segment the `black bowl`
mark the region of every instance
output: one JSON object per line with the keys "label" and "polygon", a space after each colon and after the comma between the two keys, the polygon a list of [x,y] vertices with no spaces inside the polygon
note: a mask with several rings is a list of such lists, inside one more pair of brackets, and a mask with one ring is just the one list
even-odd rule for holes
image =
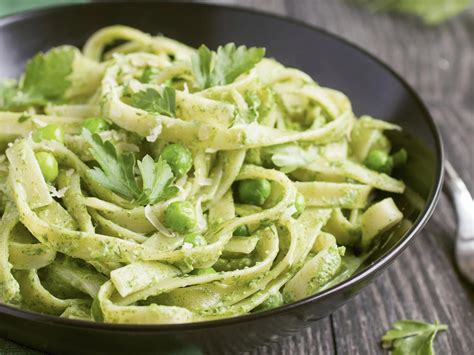
{"label": "black bowl", "polygon": [[347,281],[306,299],[268,311],[228,319],[181,325],[129,325],[105,324],[71,320],[24,311],[0,304],[0,335],[29,346],[50,352],[63,353],[106,353],[110,352],[145,353],[171,353],[175,351],[209,351],[220,353],[246,350],[271,341],[275,335],[283,335],[298,331],[332,312],[356,294],[386,268],[424,226],[433,211],[441,190],[443,171],[443,150],[439,133],[431,116],[415,92],[392,70],[365,51],[325,31],[282,18],[235,8],[194,4],[149,3],[93,4],[53,8],[30,12],[0,19],[0,77],[15,77],[21,73],[25,61],[36,53],[61,44],[82,45],[89,35],[101,27],[116,24],[129,25],[151,33],[161,33],[194,46],[204,43],[212,47],[232,41],[240,44],[265,46],[269,56],[275,57],[286,65],[300,68],[316,79],[319,83],[345,92],[351,100],[356,114],[368,114],[397,123],[404,128],[404,133],[391,137],[397,144],[408,148],[411,160],[405,173],[407,182],[427,200],[424,209],[413,216],[414,225],[405,235],[379,249],[371,262]]}

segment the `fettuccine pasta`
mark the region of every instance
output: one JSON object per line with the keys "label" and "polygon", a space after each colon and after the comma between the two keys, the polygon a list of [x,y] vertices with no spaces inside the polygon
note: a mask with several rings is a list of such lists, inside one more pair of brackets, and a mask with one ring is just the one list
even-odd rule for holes
{"label": "fettuccine pasta", "polygon": [[390,196],[404,193],[405,183],[391,176],[408,159],[404,150],[393,152],[385,130],[401,130],[398,126],[366,116],[355,118],[349,99],[339,91],[319,86],[309,75],[265,57],[265,49],[227,44],[213,51],[203,45],[198,50],[164,36],[155,37],[125,26],[111,26],[94,33],[82,50],[66,45],[32,57],[20,79],[0,82],[0,189],[2,217],[0,223],[0,301],[24,309],[65,317],[101,322],[130,323],[178,323],[203,321],[261,311],[305,298],[349,277],[362,264],[386,231],[401,223],[409,223]]}

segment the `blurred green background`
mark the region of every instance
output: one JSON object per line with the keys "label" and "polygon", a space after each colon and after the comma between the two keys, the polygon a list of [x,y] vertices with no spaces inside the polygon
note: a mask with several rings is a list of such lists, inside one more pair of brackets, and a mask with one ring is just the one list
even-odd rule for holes
{"label": "blurred green background", "polygon": [[87,0],[0,0],[0,16],[3,16],[26,10],[47,6],[62,4],[73,3],[84,3],[89,1]]}
{"label": "blurred green background", "polygon": [[[435,25],[445,21],[457,15],[470,6],[474,5],[474,0],[313,0],[316,1],[346,1],[355,3],[365,7],[370,11],[376,12],[389,11],[418,16],[428,25]],[[72,3],[81,3],[92,2],[93,0],[0,0],[0,16],[4,16],[10,14],[29,9],[61,4]],[[226,0],[217,0],[213,2],[220,3],[218,2],[226,3]],[[99,3],[101,0],[94,0]]]}

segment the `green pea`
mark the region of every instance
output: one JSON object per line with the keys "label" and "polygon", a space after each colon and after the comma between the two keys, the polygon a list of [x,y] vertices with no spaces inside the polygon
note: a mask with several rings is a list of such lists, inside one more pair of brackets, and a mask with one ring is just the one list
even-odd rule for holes
{"label": "green pea", "polygon": [[194,247],[203,246],[207,245],[207,241],[202,235],[196,234],[187,234],[184,239],[184,243],[188,243],[193,245]]}
{"label": "green pea", "polygon": [[304,210],[306,205],[305,204],[305,200],[304,196],[300,193],[298,192],[296,196],[295,203],[296,212],[291,216],[295,218],[299,217]]}
{"label": "green pea", "polygon": [[191,274],[196,275],[203,275],[214,274],[217,272],[211,267],[207,268],[196,269],[191,272]]}
{"label": "green pea", "polygon": [[96,133],[107,130],[109,128],[109,124],[104,120],[100,118],[88,118],[83,122],[82,126],[86,129],[90,131],[92,133]]}
{"label": "green pea", "polygon": [[246,180],[242,180],[239,184],[238,189],[238,194],[241,202],[255,205],[262,206],[271,194],[271,186],[270,182],[264,179],[250,179]]}
{"label": "green pea", "polygon": [[47,182],[53,182],[57,178],[59,170],[58,167],[58,163],[55,157],[51,153],[45,152],[39,152],[35,154],[35,155],[42,173],[44,177]]}
{"label": "green pea", "polygon": [[381,150],[374,150],[369,153],[364,162],[364,163],[369,169],[377,171],[382,173],[391,174],[393,167],[393,159],[385,152]]}
{"label": "green pea", "polygon": [[241,225],[235,229],[233,233],[234,236],[250,236],[250,232],[248,226],[246,225]]}
{"label": "green pea", "polygon": [[183,176],[189,172],[192,167],[193,163],[192,154],[190,150],[186,147],[180,144],[171,144],[166,146],[161,153],[161,155],[165,161],[169,164],[175,176],[179,177]]}
{"label": "green pea", "polygon": [[166,209],[164,215],[164,221],[166,226],[179,233],[183,234],[191,232],[195,227],[197,222],[196,215],[193,205],[189,202],[185,201],[178,201],[170,204]]}
{"label": "green pea", "polygon": [[403,148],[399,150],[399,151],[392,155],[393,163],[395,167],[402,165],[406,164],[406,163],[408,159],[408,155],[407,151]]}
{"label": "green pea", "polygon": [[42,141],[43,140],[54,140],[63,143],[64,141],[64,132],[62,128],[56,124],[50,124],[46,126],[39,129],[34,132],[32,136],[34,141],[38,143]]}

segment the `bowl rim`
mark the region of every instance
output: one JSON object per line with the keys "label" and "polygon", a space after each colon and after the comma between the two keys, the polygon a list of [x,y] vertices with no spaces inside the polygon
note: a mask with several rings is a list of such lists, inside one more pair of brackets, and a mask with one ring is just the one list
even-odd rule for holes
{"label": "bowl rim", "polygon": [[0,17],[0,28],[29,19],[81,7],[87,7],[94,8],[125,5],[160,6],[160,4],[179,6],[205,7],[260,16],[282,21],[317,32],[325,36],[352,48],[367,57],[390,73],[404,88],[423,112],[422,119],[426,121],[431,131],[435,147],[435,154],[440,158],[435,160],[436,170],[434,182],[427,200],[425,207],[411,227],[399,241],[388,251],[367,267],[344,281],[318,293],[279,307],[264,311],[231,317],[199,322],[168,324],[145,324],[103,323],[90,321],[70,319],[24,310],[0,302],[0,313],[30,321],[34,321],[62,326],[108,331],[147,332],[158,332],[193,331],[218,327],[234,325],[279,315],[316,301],[324,300],[336,293],[345,291],[367,279],[376,276],[393,262],[396,257],[401,253],[426,224],[434,211],[442,190],[444,175],[444,160],[445,154],[441,134],[433,117],[421,98],[406,80],[385,62],[357,44],[325,29],[300,20],[260,10],[232,5],[209,3],[201,3],[182,1],[163,0],[159,2],[136,1],[132,3],[128,1],[68,4],[44,7],[25,11]]}

